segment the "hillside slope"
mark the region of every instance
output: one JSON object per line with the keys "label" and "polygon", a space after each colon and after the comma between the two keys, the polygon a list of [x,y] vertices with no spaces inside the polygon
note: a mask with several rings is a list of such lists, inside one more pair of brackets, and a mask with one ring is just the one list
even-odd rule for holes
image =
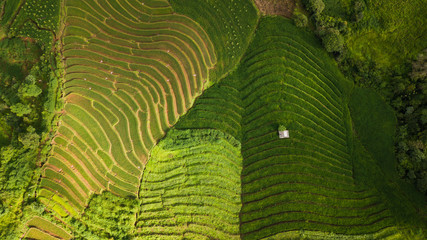
{"label": "hillside slope", "polygon": [[[353,131],[348,105],[353,86],[339,73],[338,69],[313,36],[295,27],[290,21],[279,18],[261,18],[254,39],[236,71],[208,90],[196,100],[194,106],[176,125],[176,129],[198,132],[202,129],[215,129],[231,135],[240,140],[242,157],[240,231],[241,239],[259,239],[269,237],[277,239],[306,236],[319,239],[332,237],[341,238],[404,238],[407,229],[417,230],[425,227],[406,197],[400,197],[400,203],[386,197],[395,197],[403,192],[391,194],[383,181],[395,181],[388,177],[393,169],[373,160],[359,142]],[[277,131],[279,125],[285,125],[290,132],[290,139],[279,139]],[[403,225],[404,219],[405,212],[410,212],[414,218],[411,226]],[[360,173],[371,167],[370,174]],[[365,113],[357,118],[363,118],[372,113]],[[415,207],[423,208],[418,200]],[[355,177],[355,164],[358,168]]]}
{"label": "hillside slope", "polygon": [[[257,239],[288,231],[303,229],[344,234],[363,234],[375,232],[393,225],[390,213],[375,191],[355,184],[353,177],[353,169],[347,139],[351,133],[347,131],[348,110],[346,104],[352,85],[338,73],[334,64],[313,37],[297,28],[288,21],[278,18],[265,18],[260,23],[254,39],[241,63],[241,96],[245,113],[242,118],[243,139],[242,144],[243,165],[242,178],[242,195],[241,232],[243,239]],[[279,125],[285,125],[290,132],[290,139],[278,139],[277,130]]]}
{"label": "hillside slope", "polygon": [[[204,14],[211,8],[226,7],[226,1],[220,0],[185,6],[185,1],[170,0],[179,13],[174,12],[168,1],[108,0],[87,1],[66,0],[64,7],[66,11],[63,52],[66,72],[64,88],[65,107],[53,145],[52,154],[43,167],[37,198],[54,211],[27,224],[29,237],[40,236],[56,238],[60,235],[80,237],[94,236],[106,226],[115,229],[115,218],[124,218],[127,225],[125,236],[140,239],[280,239],[307,237],[311,239],[376,238],[404,239],[409,232],[425,228],[425,206],[411,189],[406,191],[393,177],[393,168],[375,157],[394,157],[388,152],[376,154],[377,145],[367,146],[369,139],[363,129],[376,129],[366,120],[370,110],[353,107],[351,117],[348,105],[352,97],[357,100],[353,84],[346,79],[313,35],[297,27],[289,20],[279,17],[259,18],[250,1],[241,1],[243,8],[237,11],[235,0],[229,12],[217,11],[208,17],[219,16],[221,26],[213,26]],[[290,139],[279,139],[278,126],[285,126],[290,132]],[[202,93],[211,78],[217,79],[225,74],[223,79]],[[103,201],[112,214],[96,215],[106,211],[95,204]],[[113,192],[115,200],[109,202],[108,194],[96,195],[105,191]],[[132,202],[129,206],[113,207],[119,202]],[[243,24],[239,21],[246,15],[252,18]],[[391,135],[383,135],[387,143],[391,142]],[[232,30],[223,30],[234,20]],[[103,236],[116,237],[106,231]],[[392,123],[385,131],[393,131]],[[412,203],[407,195],[415,196]],[[94,205],[88,207],[89,198]],[[55,218],[51,224],[45,222]]]}

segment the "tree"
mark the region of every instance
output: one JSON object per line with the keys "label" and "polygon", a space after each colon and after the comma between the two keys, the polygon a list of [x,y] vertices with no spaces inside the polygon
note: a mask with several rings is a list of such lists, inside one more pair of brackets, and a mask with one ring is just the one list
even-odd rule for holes
{"label": "tree", "polygon": [[297,27],[306,27],[308,23],[308,19],[307,18],[304,14],[297,12],[293,15],[294,22]]}
{"label": "tree", "polygon": [[131,239],[131,235],[133,224],[135,221],[135,214],[137,210],[138,203],[136,199],[120,197],[108,192],[104,192],[99,195],[94,195],[90,201],[88,207],[86,208],[82,219],[87,226],[88,230],[92,232],[100,238],[103,239]]}
{"label": "tree", "polygon": [[304,5],[308,11],[312,13],[312,14],[316,14],[320,13],[324,10],[325,6],[324,2],[321,0],[303,0]]}
{"label": "tree", "polygon": [[40,136],[35,132],[35,128],[31,126],[30,125],[27,129],[27,133],[23,134],[19,134],[18,139],[23,145],[25,149],[33,149],[37,148],[39,144]]}
{"label": "tree", "polygon": [[24,98],[27,97],[36,97],[42,93],[42,91],[37,85],[33,84],[24,84],[20,87],[19,92]]}
{"label": "tree", "polygon": [[325,48],[328,52],[341,52],[343,49],[344,44],[344,40],[342,36],[338,30],[334,29],[328,29],[325,33],[322,38],[322,42]]}
{"label": "tree", "polygon": [[35,84],[36,80],[36,78],[32,75],[31,74],[29,75],[25,78],[26,83],[33,84]]}
{"label": "tree", "polygon": [[42,93],[42,91],[36,84],[36,79],[34,76],[30,74],[25,79],[25,83],[20,86],[19,90],[18,90],[21,96],[25,98],[28,97],[36,97]]}
{"label": "tree", "polygon": [[19,103],[12,105],[10,108],[11,112],[15,113],[18,117],[21,117],[30,113],[31,113],[31,108],[27,105],[20,103]]}

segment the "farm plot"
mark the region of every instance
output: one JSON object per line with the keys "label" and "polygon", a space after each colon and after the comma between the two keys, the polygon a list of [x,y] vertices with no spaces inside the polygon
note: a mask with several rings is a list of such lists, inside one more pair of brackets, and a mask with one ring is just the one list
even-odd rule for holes
{"label": "farm plot", "polygon": [[239,63],[241,56],[245,53],[256,27],[258,19],[257,11],[253,1],[247,0],[190,0],[170,0],[171,5],[179,13],[190,16],[196,20],[206,31],[212,41],[217,57],[217,65],[211,71],[211,77],[214,81],[219,80]]}
{"label": "farm plot", "polygon": [[[252,43],[236,71],[206,91],[195,101],[194,106],[174,127],[182,131],[219,131],[232,135],[241,142],[242,165],[241,180],[240,238],[245,239],[260,239],[268,237],[285,238],[302,230],[312,232],[313,236],[320,232],[333,233],[343,237],[356,236],[375,236],[386,235],[395,236],[396,232],[393,214],[383,197],[377,190],[357,183],[354,178],[354,172],[348,139],[354,135],[348,131],[349,117],[347,103],[352,85],[342,77],[314,37],[296,28],[288,21],[277,18],[263,18]],[[171,213],[166,210],[173,207],[162,205],[162,194],[170,189],[172,184],[182,172],[174,172],[175,167],[188,165],[188,161],[174,165],[168,159],[168,155],[156,156],[163,161],[167,161],[170,166],[157,164],[156,172],[169,172],[171,177],[148,175],[144,182],[155,181],[158,185],[156,194],[143,206],[155,212],[156,217],[149,217],[144,209],[146,218],[141,218],[140,224],[150,224],[145,236],[151,236],[148,231],[162,232],[163,236],[180,237],[183,233],[174,228],[178,224]],[[205,209],[202,200],[198,199],[199,205],[195,204],[185,210],[200,213],[209,214],[210,209]],[[279,139],[278,132],[279,125],[284,125],[290,132],[290,139]],[[164,222],[158,225],[150,223],[159,219],[160,211],[171,226]],[[157,179],[170,179],[170,185],[159,184]],[[175,143],[184,151],[192,152],[191,148]],[[202,156],[208,161],[213,157],[206,153]],[[203,176],[194,176],[194,181],[203,180]],[[192,201],[190,197],[181,201]],[[172,189],[180,187],[181,182]],[[182,137],[188,141],[190,137]]]}
{"label": "farm plot", "polygon": [[[376,190],[364,188],[355,184],[352,165],[347,140],[347,126],[349,117],[346,102],[352,85],[337,73],[330,58],[314,43],[313,37],[299,30],[291,22],[278,18],[263,18],[260,22],[256,35],[241,63],[239,70],[241,74],[241,91],[242,105],[245,110],[242,116],[242,129],[243,133],[242,148],[243,163],[242,170],[242,188],[241,235],[243,239],[259,239],[297,230],[321,231],[348,235],[369,234],[394,226],[391,213]],[[283,124],[290,132],[290,139],[278,139],[278,126]]]}
{"label": "farm plot", "polygon": [[176,129],[216,129],[231,135],[238,140],[241,140],[241,125],[243,111],[242,102],[240,97],[239,86],[240,82],[236,73],[228,76],[220,82],[206,90],[200,97],[198,97],[193,106],[186,115],[185,115],[179,120],[175,126]]}
{"label": "farm plot", "polygon": [[231,136],[216,130],[204,129],[195,130],[171,130],[167,135],[153,150],[152,157],[146,167],[141,188],[140,195],[142,202],[136,225],[137,229],[137,239],[240,239],[239,230],[239,214],[241,207],[240,197],[241,189],[240,177],[241,167],[240,143]]}
{"label": "farm plot", "polygon": [[26,224],[29,228],[25,235],[25,238],[41,240],[45,240],[49,239],[56,240],[60,239],[67,240],[72,239],[72,235],[62,228],[43,218],[36,216],[35,216],[26,223]]}
{"label": "farm plot", "polygon": [[91,194],[107,190],[122,196],[137,196],[140,180],[151,148],[192,104],[195,97],[201,93],[205,86],[209,76],[208,70],[216,64],[216,56],[210,39],[201,27],[188,17],[174,13],[167,1],[111,0],[64,0],[65,28],[63,34],[63,53],[66,73],[64,86],[65,106],[56,136],[53,141],[53,153],[44,167],[41,183],[42,199],[45,203],[55,199],[55,207],[62,206],[61,212],[80,212],[86,205]]}

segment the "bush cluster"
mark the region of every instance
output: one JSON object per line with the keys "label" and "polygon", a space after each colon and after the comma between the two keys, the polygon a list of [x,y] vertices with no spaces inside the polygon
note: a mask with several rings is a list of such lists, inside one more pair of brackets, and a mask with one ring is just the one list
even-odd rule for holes
{"label": "bush cluster", "polygon": [[[345,34],[347,30],[347,22],[339,18],[335,18],[327,15],[323,13],[325,6],[324,2],[321,0],[304,0],[303,3],[308,12],[311,14],[311,18],[315,25],[316,29],[315,31],[317,35],[322,41],[323,45],[328,52],[336,54],[338,56],[342,54],[344,50],[344,41],[343,34]],[[296,20],[300,18],[297,14],[294,21],[300,25],[300,20]]]}
{"label": "bush cluster", "polygon": [[313,14],[321,14],[325,7],[323,0],[303,0],[303,3],[306,9]]}
{"label": "bush cluster", "polygon": [[394,91],[391,97],[391,104],[396,111],[399,124],[397,133],[396,150],[396,155],[398,163],[398,172],[402,178],[406,179],[416,185],[417,189],[423,193],[427,194],[427,49],[424,49],[412,63],[412,69],[407,78],[398,77],[391,80],[391,87]]}
{"label": "bush cluster", "polygon": [[308,19],[307,16],[301,13],[297,12],[296,11],[293,15],[293,19],[296,26],[299,27],[306,27],[308,23]]}

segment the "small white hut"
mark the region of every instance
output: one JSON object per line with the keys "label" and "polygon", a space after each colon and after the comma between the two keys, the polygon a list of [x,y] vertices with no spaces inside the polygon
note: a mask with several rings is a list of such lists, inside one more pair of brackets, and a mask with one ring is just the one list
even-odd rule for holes
{"label": "small white hut", "polygon": [[282,138],[280,139],[285,138],[289,138],[289,131],[288,130],[284,130],[282,131],[278,131],[279,133],[279,138]]}
{"label": "small white hut", "polygon": [[287,130],[285,126],[281,125],[280,125],[278,129],[279,137],[281,139],[285,138],[289,138],[289,130]]}

